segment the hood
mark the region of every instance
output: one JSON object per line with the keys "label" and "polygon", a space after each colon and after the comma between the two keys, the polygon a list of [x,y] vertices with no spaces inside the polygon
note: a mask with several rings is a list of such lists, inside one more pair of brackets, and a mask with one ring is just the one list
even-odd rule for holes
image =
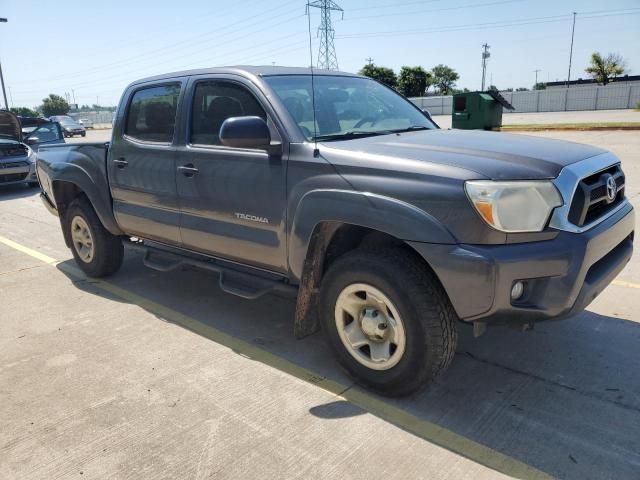
{"label": "hood", "polygon": [[18,142],[22,141],[21,125],[19,120],[17,116],[11,112],[6,110],[0,110],[0,138],[8,140],[12,140]]}
{"label": "hood", "polygon": [[556,178],[564,166],[607,152],[596,147],[570,142],[516,134],[467,130],[429,130],[322,143],[325,147],[348,158],[352,167],[356,161],[366,167],[367,156],[374,158],[378,168],[383,162],[386,168],[396,170],[407,170],[418,167],[415,163],[436,165],[440,171],[443,166],[456,167],[468,172],[469,178],[510,179],[539,179]]}

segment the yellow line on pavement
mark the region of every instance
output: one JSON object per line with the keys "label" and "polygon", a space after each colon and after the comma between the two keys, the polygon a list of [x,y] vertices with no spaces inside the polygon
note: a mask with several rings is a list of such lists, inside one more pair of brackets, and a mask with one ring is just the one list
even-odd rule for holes
{"label": "yellow line on pavement", "polygon": [[4,237],[0,236],[0,242],[16,250],[26,254],[41,261],[50,265],[55,265],[58,263],[55,259],[30,248],[24,246]]}
{"label": "yellow line on pavement", "polygon": [[552,477],[544,472],[436,424],[420,418],[384,400],[358,388],[339,383],[235,337],[177,311],[131,292],[105,280],[89,279],[74,265],[57,262],[53,259],[34,250],[0,236],[0,242],[50,265],[57,265],[58,269],[76,278],[87,279],[89,283],[99,288],[138,306],[159,317],[189,330],[224,346],[249,359],[257,361],[317,386],[331,393],[339,396],[368,412],[417,436],[494,470],[516,478],[533,479],[548,479]]}
{"label": "yellow line on pavement", "polygon": [[621,280],[613,280],[612,285],[630,288],[640,289],[640,284]]}

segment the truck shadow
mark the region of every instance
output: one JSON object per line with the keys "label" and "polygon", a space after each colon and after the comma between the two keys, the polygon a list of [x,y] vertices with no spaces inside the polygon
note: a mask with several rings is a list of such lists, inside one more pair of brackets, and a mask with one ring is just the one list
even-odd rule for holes
{"label": "truck shadow", "polygon": [[12,185],[6,185],[4,186],[0,185],[0,201],[10,200],[29,197],[32,196],[37,195],[41,192],[40,188],[36,188],[28,186],[25,184],[16,184]]}
{"label": "truck shadow", "polygon": [[[82,290],[118,301],[137,304],[162,320],[174,323],[220,343],[222,338],[240,339],[238,344],[225,343],[245,356],[252,351],[263,351],[279,361],[255,359],[321,386],[331,383],[347,387],[342,398],[310,409],[310,414],[332,421],[369,412],[414,434],[509,475],[525,476],[509,470],[508,465],[476,453],[475,443],[558,478],[636,478],[640,467],[640,357],[637,353],[640,340],[640,323],[586,312],[573,319],[539,325],[531,332],[524,333],[501,327],[492,328],[481,338],[473,340],[470,327],[461,324],[459,346],[451,369],[437,382],[425,390],[408,398],[388,399],[369,394],[354,386],[332,359],[320,333],[299,341],[292,336],[294,301],[273,296],[249,301],[220,292],[215,274],[190,268],[168,273],[158,273],[144,268],[137,253],[129,252],[120,272],[103,283],[81,278],[72,260],[59,264],[58,268]],[[441,442],[451,431],[456,438],[472,441]],[[428,424],[437,428],[426,429],[414,428],[411,422]],[[402,422],[385,405],[404,415]],[[364,397],[371,399],[360,403],[352,399]],[[304,369],[313,372],[312,377],[300,372]],[[118,291],[127,291],[125,298],[118,296]],[[156,308],[158,304],[171,310]]]}

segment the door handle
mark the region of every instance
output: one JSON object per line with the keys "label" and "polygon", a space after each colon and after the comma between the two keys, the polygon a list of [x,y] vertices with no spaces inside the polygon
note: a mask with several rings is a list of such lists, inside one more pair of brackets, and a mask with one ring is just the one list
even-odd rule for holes
{"label": "door handle", "polygon": [[200,171],[192,164],[190,163],[183,166],[181,166],[177,167],[178,171],[182,172],[184,176],[189,177],[191,177]]}
{"label": "door handle", "polygon": [[122,169],[128,165],[128,161],[126,161],[122,156],[121,158],[112,160],[114,161],[112,162],[115,163],[117,167],[118,168]]}

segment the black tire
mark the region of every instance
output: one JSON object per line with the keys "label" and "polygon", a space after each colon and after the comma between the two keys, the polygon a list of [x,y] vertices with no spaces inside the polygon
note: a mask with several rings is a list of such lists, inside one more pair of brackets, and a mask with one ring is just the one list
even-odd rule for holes
{"label": "black tire", "polygon": [[77,264],[87,276],[96,278],[110,275],[116,272],[122,264],[124,249],[121,239],[105,229],[91,205],[86,198],[80,197],[70,204],[65,213],[64,223],[66,232],[71,239],[71,227],[74,217],[78,216],[82,218],[89,227],[94,246],[93,257],[89,262],[83,260],[80,256],[76,246],[73,240],[71,249]]}
{"label": "black tire", "polygon": [[[320,305],[321,322],[328,341],[340,364],[358,383],[381,394],[392,396],[408,395],[426,385],[447,369],[453,358],[457,342],[457,332],[456,325],[458,318],[444,290],[435,276],[415,255],[402,249],[397,248],[383,251],[357,250],[340,257],[331,265],[322,281],[320,292]],[[340,338],[335,319],[335,307],[338,297],[344,288],[356,282],[372,285],[390,299],[402,318],[406,336],[405,351],[398,363],[386,370],[376,370],[359,363],[347,349]]]}
{"label": "black tire", "polygon": [[81,137],[85,137],[86,136],[86,132],[82,132],[81,135]]}

